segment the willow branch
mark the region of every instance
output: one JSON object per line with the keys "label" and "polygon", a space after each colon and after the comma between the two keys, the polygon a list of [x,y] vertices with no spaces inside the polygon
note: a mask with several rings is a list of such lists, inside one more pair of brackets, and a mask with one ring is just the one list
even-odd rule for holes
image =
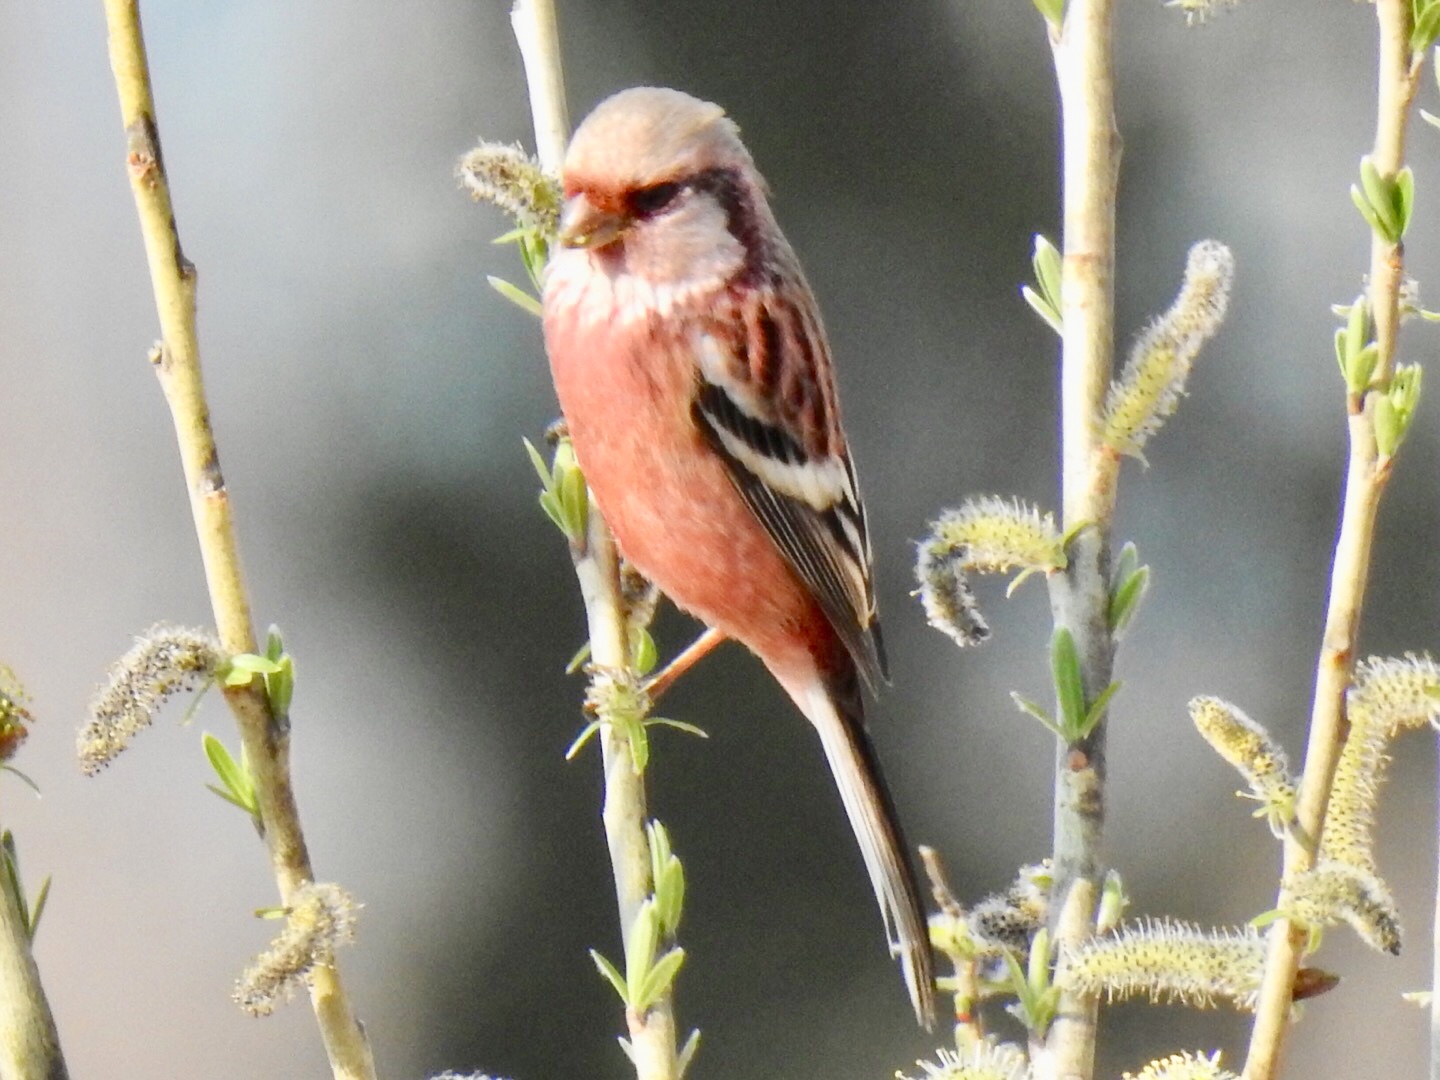
{"label": "willow branch", "polygon": [[[1062,286],[1062,490],[1065,530],[1085,525],[1070,546],[1068,570],[1051,579],[1051,604],[1056,625],[1068,628],[1076,644],[1087,701],[1093,701],[1111,682],[1114,646],[1108,620],[1109,537],[1119,459],[1098,440],[1097,424],[1112,371],[1115,208],[1120,146],[1115,124],[1112,49],[1113,0],[1069,0],[1062,27],[1051,39],[1062,110],[1064,260]],[[1062,949],[1091,935],[1102,873],[1106,724],[1103,719],[1084,740],[1058,746],[1054,810],[1055,942]],[[1096,1003],[1068,992],[1062,999],[1037,1067],[1041,1076],[1086,1077],[1093,1075]]]}
{"label": "willow branch", "polygon": [[[1437,868],[1437,889],[1432,928],[1432,964],[1431,995],[1429,1012],[1430,1032],[1430,1080],[1440,1080],[1440,994],[1436,994],[1440,987],[1440,868]],[[1440,791],[1440,783],[1437,783],[1437,791]]]}
{"label": "willow branch", "polygon": [[16,877],[0,883],[0,1075],[9,1080],[68,1080],[68,1073],[60,1045],[58,1033],[31,950],[31,929],[26,913],[28,900],[11,886],[18,884]]}
{"label": "willow branch", "polygon": [[[1318,661],[1304,769],[1292,827],[1284,845],[1282,889],[1276,907],[1284,908],[1286,882],[1311,868],[1347,726],[1345,703],[1359,630],[1379,504],[1391,471],[1391,458],[1378,453],[1374,423],[1375,393],[1352,398],[1348,420],[1350,448],[1340,529],[1333,560],[1326,620]],[[1419,70],[1410,53],[1411,0],[1376,0],[1379,29],[1379,78],[1376,135],[1372,158],[1382,177],[1393,178],[1403,165],[1406,128]],[[1305,930],[1282,917],[1273,925],[1244,1074],[1245,1080],[1272,1080],[1278,1073],[1293,997],[1293,987],[1307,938]],[[1394,369],[1404,245],[1387,241],[1372,231],[1369,290],[1379,356],[1373,384],[1386,386]]]}
{"label": "willow branch", "polygon": [[[127,166],[139,217],[161,326],[161,340],[150,356],[172,414],[218,635],[226,655],[254,652],[256,645],[234,532],[231,503],[221,470],[203,385],[195,317],[196,269],[182,253],[165,171],[137,0],[105,0],[110,55],[127,141]],[[234,714],[251,767],[272,868],[284,903],[313,876],[291,783],[288,719],[273,716],[258,675],[249,685],[225,688],[225,697]],[[369,1044],[348,1003],[337,967],[320,965],[312,972],[311,999],[336,1080],[373,1080],[375,1072]]]}
{"label": "willow branch", "polygon": [[[637,773],[626,736],[607,723],[600,732],[605,788],[602,816],[614,879],[622,937],[635,925],[640,909],[653,890],[650,847],[645,828],[647,813],[643,776]],[[560,174],[569,133],[554,0],[516,0],[512,10],[512,22],[526,72],[539,158],[546,172]],[[619,559],[612,534],[592,501],[588,517],[588,533],[583,543],[572,544],[572,556],[586,611],[592,662],[598,669],[621,670],[631,667],[626,615],[620,584]],[[680,1072],[671,995],[669,991],[642,1014],[630,1009],[627,1016],[630,1051],[638,1080],[678,1080]]]}
{"label": "willow branch", "polygon": [[546,172],[559,176],[569,136],[569,126],[554,0],[516,0],[511,15],[512,25],[523,60],[539,159]]}

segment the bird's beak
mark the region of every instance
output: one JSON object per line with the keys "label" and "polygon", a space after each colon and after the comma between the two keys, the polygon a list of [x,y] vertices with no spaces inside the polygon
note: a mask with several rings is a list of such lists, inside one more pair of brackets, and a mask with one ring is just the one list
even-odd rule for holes
{"label": "bird's beak", "polygon": [[620,237],[626,225],[626,220],[619,212],[599,207],[590,201],[584,193],[577,193],[566,200],[561,216],[558,237],[563,246],[571,248],[596,249],[609,245]]}

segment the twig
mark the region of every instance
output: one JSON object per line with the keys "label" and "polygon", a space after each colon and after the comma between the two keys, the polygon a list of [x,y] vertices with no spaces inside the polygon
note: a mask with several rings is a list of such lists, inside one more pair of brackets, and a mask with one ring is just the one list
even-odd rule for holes
{"label": "twig", "polygon": [[8,881],[0,881],[0,1075],[9,1080],[68,1080],[68,1073],[54,1022],[31,949],[31,928],[25,912],[28,901],[12,887],[17,881],[11,876]]}
{"label": "twig", "polygon": [[511,20],[526,75],[538,156],[543,168],[556,177],[560,173],[569,136],[569,126],[554,0],[516,0],[512,9]]}
{"label": "twig", "polygon": [[[1352,401],[1349,418],[1350,451],[1340,529],[1332,567],[1329,603],[1317,669],[1306,755],[1294,823],[1285,840],[1282,887],[1276,908],[1284,908],[1284,882],[1311,868],[1347,726],[1345,704],[1360,623],[1378,507],[1390,474],[1391,459],[1380,455],[1376,444],[1373,393]],[[1410,52],[1411,0],[1376,0],[1379,35],[1379,84],[1374,163],[1382,177],[1393,178],[1403,165],[1406,126],[1419,70]],[[1305,930],[1282,917],[1273,925],[1244,1074],[1245,1080],[1271,1080],[1277,1075],[1293,999],[1293,987],[1307,938]],[[1372,384],[1386,386],[1394,369],[1400,286],[1403,276],[1403,246],[1372,233],[1369,292],[1379,356]]]}
{"label": "twig", "polygon": [[[1432,974],[1430,990],[1429,1016],[1430,1028],[1430,1080],[1440,1080],[1440,992],[1440,949],[1440,870],[1437,870],[1437,889],[1432,932]],[[1437,783],[1437,791],[1440,791],[1440,783]]]}
{"label": "twig", "polygon": [[[1051,39],[1062,110],[1064,231],[1062,388],[1063,512],[1065,530],[1079,530],[1070,546],[1068,570],[1051,578],[1051,604],[1056,625],[1068,628],[1076,644],[1087,702],[1095,700],[1111,681],[1114,645],[1108,621],[1109,537],[1119,459],[1099,442],[1096,426],[1112,371],[1115,208],[1120,142],[1115,126],[1112,51],[1113,0],[1069,0],[1061,29]],[[1054,939],[1060,950],[1091,935],[1102,870],[1100,849],[1104,819],[1105,721],[1101,720],[1084,740],[1058,746],[1054,817]],[[1071,992],[1064,994],[1037,1066],[1037,1075],[1044,1077],[1087,1077],[1093,1075],[1096,1003]]]}
{"label": "twig", "polygon": [[[602,817],[614,876],[621,933],[627,935],[652,890],[650,849],[645,827],[647,815],[643,777],[637,774],[626,735],[607,724],[601,730],[605,793]],[[538,151],[542,166],[553,175],[560,174],[568,132],[554,0],[516,0],[512,10],[512,22],[526,71]],[[631,666],[625,610],[621,592],[619,559],[612,535],[592,501],[585,543],[572,545],[572,556],[586,611],[592,662],[599,669],[621,670]],[[629,1047],[638,1080],[678,1080],[680,1072],[671,996],[668,992],[642,1014],[629,1010]]]}
{"label": "twig", "polygon": [[[181,250],[163,159],[137,0],[105,0],[110,54],[127,140],[127,165],[145,244],[163,339],[150,354],[174,421],[218,635],[226,655],[255,652],[256,644],[234,535],[231,505],[220,467],[203,386],[195,321],[196,271]],[[288,722],[272,716],[259,676],[248,685],[224,689],[251,765],[272,868],[284,903],[313,876],[290,779]],[[321,966],[312,971],[311,999],[336,1080],[373,1080],[375,1072],[369,1044],[349,1005],[337,967]]]}

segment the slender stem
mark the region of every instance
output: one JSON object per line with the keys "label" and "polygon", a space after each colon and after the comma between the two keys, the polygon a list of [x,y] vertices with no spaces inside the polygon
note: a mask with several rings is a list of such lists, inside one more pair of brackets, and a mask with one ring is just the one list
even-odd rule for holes
{"label": "slender stem", "polygon": [[[256,645],[233,527],[231,504],[221,470],[203,386],[195,319],[196,271],[181,250],[162,154],[137,0],[104,0],[111,60],[127,139],[127,162],[151,274],[163,340],[150,355],[172,413],[218,635],[226,654],[254,652]],[[283,902],[313,877],[290,778],[288,721],[272,716],[259,676],[247,686],[227,688],[224,694],[235,716],[252,769],[271,863]],[[320,965],[312,972],[311,999],[336,1080],[373,1080],[375,1072],[369,1044],[347,1001],[338,968]]]}
{"label": "slender stem", "polygon": [[[1285,907],[1285,883],[1312,867],[1336,768],[1348,727],[1344,706],[1359,632],[1378,507],[1390,474],[1391,460],[1378,455],[1375,440],[1373,394],[1353,401],[1348,419],[1350,448],[1341,521],[1331,573],[1330,595],[1317,669],[1306,755],[1293,826],[1285,840],[1282,885],[1276,908]],[[1406,124],[1420,69],[1409,50],[1411,0],[1376,0],[1379,29],[1379,83],[1374,162],[1382,176],[1393,177],[1403,165]],[[1307,938],[1304,929],[1283,918],[1273,924],[1244,1074],[1245,1080],[1272,1080],[1278,1073],[1293,1000],[1293,988]],[[1385,386],[1394,368],[1400,287],[1403,277],[1403,245],[1390,243],[1372,231],[1369,292],[1379,354],[1374,383]]]}
{"label": "slender stem", "polygon": [[[1437,886],[1432,933],[1432,971],[1430,1011],[1430,1080],[1440,1080],[1440,991],[1440,960],[1440,868],[1437,868]],[[1437,791],[1440,791],[1440,783],[1437,783]],[[1440,833],[1439,826],[1436,833]]]}
{"label": "slender stem", "polygon": [[516,0],[512,9],[511,20],[525,70],[539,159],[546,171],[559,176],[569,136],[569,125],[554,0]]}
{"label": "slender stem", "polygon": [[[1115,209],[1120,149],[1114,114],[1112,23],[1114,0],[1069,0],[1061,30],[1051,40],[1062,111],[1064,266],[1062,284],[1062,493],[1065,530],[1085,525],[1070,546],[1068,570],[1051,578],[1052,611],[1057,626],[1069,628],[1077,647],[1087,700],[1094,700],[1111,681],[1114,645],[1108,622],[1109,537],[1114,505],[1118,460],[1100,444],[1096,424],[1112,372]],[[1091,935],[1102,872],[1106,724],[1103,719],[1085,739],[1057,748],[1054,820],[1054,939],[1060,950]],[[1094,1074],[1096,1002],[1066,993],[1035,1066],[1042,1077],[1088,1077]]]}
{"label": "slender stem", "polygon": [[29,928],[25,914],[27,899],[10,886],[11,879],[0,882],[0,1075],[7,1080],[69,1080],[55,1024],[32,952]]}
{"label": "slender stem", "polygon": [[[602,816],[614,879],[622,938],[634,925],[641,907],[652,892],[650,844],[645,829],[647,814],[643,777],[636,771],[627,737],[608,723],[601,730],[605,792]],[[559,175],[569,134],[554,0],[515,0],[511,17],[526,72],[539,156],[545,170]],[[584,543],[572,545],[573,563],[585,606],[593,664],[600,669],[620,670],[631,668],[625,607],[621,588],[619,558],[611,532],[592,501],[588,518],[588,534]],[[671,994],[666,993],[643,1014],[628,1011],[629,1051],[639,1080],[678,1080],[680,1072]]]}

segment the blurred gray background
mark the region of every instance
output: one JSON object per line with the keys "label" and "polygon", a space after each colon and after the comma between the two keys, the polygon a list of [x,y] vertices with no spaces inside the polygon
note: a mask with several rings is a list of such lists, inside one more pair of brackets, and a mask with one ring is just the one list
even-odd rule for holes
{"label": "blurred gray background", "polygon": [[[582,637],[581,614],[562,543],[534,504],[535,479],[520,447],[556,414],[536,324],[486,288],[486,273],[521,276],[513,252],[489,244],[508,224],[455,189],[453,163],[479,137],[528,141],[528,113],[507,10],[498,0],[147,2],[144,12],[184,250],[199,265],[206,376],[259,624],[279,622],[299,663],[293,760],[318,875],[345,883],[367,906],[343,968],[387,1078],[478,1068],[516,1079],[625,1076],[618,1006],[584,954],[591,945],[618,954],[593,752],[566,765],[582,684],[560,672]],[[964,897],[975,899],[1048,851],[1051,738],[1012,709],[1006,692],[1046,693],[1044,587],[984,591],[996,640],[965,655],[927,627],[909,592],[912,545],[939,509],[982,491],[1056,502],[1055,339],[1018,299],[1034,231],[1058,233],[1055,98],[1040,20],[1027,1],[652,3],[576,0],[561,7],[573,115],[632,83],[671,84],[725,104],[743,129],[827,314],[873,524],[894,686],[874,710],[874,730],[911,837],[940,848]],[[29,878],[56,875],[38,951],[75,1077],[307,1078],[328,1075],[307,1003],[252,1021],[227,999],[233,978],[274,929],[249,913],[274,902],[274,887],[248,821],[205,791],[200,731],[234,732],[217,698],[185,729],[175,707],[99,780],[81,778],[71,748],[89,694],[135,633],[158,619],[206,624],[208,607],[167,411],[144,356],[157,327],[130,193],[99,3],[7,3],[0,10],[0,655],[29,685],[39,722],[18,763],[44,787],[42,801],[0,776],[0,821],[16,830]],[[1190,242],[1212,236],[1233,246],[1239,268],[1230,321],[1202,358],[1183,409],[1123,481],[1118,529],[1155,569],[1155,590],[1120,655],[1108,848],[1141,911],[1224,924],[1271,905],[1279,850],[1186,720],[1185,701],[1201,691],[1234,699],[1300,753],[1346,444],[1328,306],[1357,292],[1369,238],[1346,193],[1372,132],[1374,12],[1363,3],[1248,3],[1199,29],[1152,0],[1125,0],[1119,22],[1119,120],[1125,140],[1117,297],[1124,341],[1170,301]],[[816,740],[756,663],[732,646],[684,683],[664,710],[709,729],[710,742],[658,734],[651,791],[690,875],[679,1019],[705,1031],[696,1078],[886,1077],[943,1041],[916,1032]],[[1401,745],[1382,811],[1380,859],[1413,929],[1402,959],[1380,958],[1333,930],[1321,960],[1346,978],[1295,1030],[1289,1075],[1351,1078],[1421,1074],[1425,1021],[1398,994],[1427,984],[1435,831],[1433,750],[1420,736]],[[1437,401],[1428,402],[1383,512],[1363,651],[1435,647]],[[1131,1005],[1105,1010],[1104,1076],[1178,1048],[1242,1050],[1247,1024],[1233,1015]],[[1421,209],[1410,239],[1411,273],[1427,284],[1440,264],[1434,192],[1440,133],[1419,124],[1412,140]],[[1406,358],[1433,357],[1435,329],[1406,327]],[[672,611],[659,625],[663,649],[677,649],[694,629]],[[1428,75],[1420,102],[1440,112]]]}

